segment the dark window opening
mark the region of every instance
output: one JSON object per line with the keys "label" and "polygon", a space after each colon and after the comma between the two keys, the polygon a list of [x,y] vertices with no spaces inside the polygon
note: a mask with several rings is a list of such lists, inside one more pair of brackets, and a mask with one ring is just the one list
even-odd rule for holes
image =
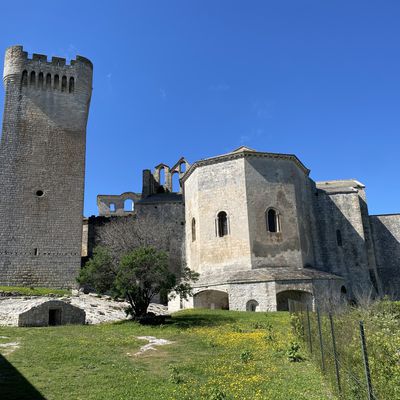
{"label": "dark window opening", "polygon": [[51,75],[49,72],[46,76],[46,88],[49,89],[51,88]]}
{"label": "dark window opening", "polygon": [[39,88],[43,88],[44,78],[44,76],[42,72],[40,72],[38,76],[38,86]]}
{"label": "dark window opening", "polygon": [[49,326],[54,326],[61,325],[61,309],[49,309]]}
{"label": "dark window opening", "polygon": [[28,82],[28,74],[26,70],[24,70],[22,74],[21,85],[23,86],[27,86]]}
{"label": "dark window opening", "polygon": [[192,218],[192,227],[191,225],[192,233],[192,241],[195,241],[196,239],[196,223],[195,218]]}
{"label": "dark window opening", "polygon": [[61,86],[61,91],[64,92],[67,90],[67,77],[65,76],[62,77]]}
{"label": "dark window opening", "polygon": [[34,255],[37,256],[38,254],[38,248],[34,248]]}
{"label": "dark window opening", "polygon": [[342,247],[342,237],[341,232],[340,230],[336,230],[336,234],[337,244],[339,247]]}
{"label": "dark window opening", "polygon": [[44,194],[43,190],[37,190],[36,192],[36,196],[41,197],[44,195]]}
{"label": "dark window opening", "polygon": [[31,86],[35,86],[36,80],[36,75],[34,71],[32,71],[30,75],[30,84]]}
{"label": "dark window opening", "polygon": [[275,209],[269,209],[267,213],[267,229],[270,233],[271,232],[275,233],[280,231],[279,215],[278,214]]}
{"label": "dark window opening", "polygon": [[58,89],[59,87],[59,77],[60,76],[56,75],[54,77],[54,89]]}
{"label": "dark window opening", "polygon": [[219,237],[222,237],[228,235],[228,222],[227,213],[223,211],[222,211],[218,213],[217,218],[217,232]]}
{"label": "dark window opening", "polygon": [[70,77],[69,82],[69,93],[73,93],[74,91],[74,78],[72,77]]}

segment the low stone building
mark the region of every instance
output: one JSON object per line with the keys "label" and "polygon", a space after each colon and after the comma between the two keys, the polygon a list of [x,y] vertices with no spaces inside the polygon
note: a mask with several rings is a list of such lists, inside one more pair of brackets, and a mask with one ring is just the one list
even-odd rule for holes
{"label": "low stone building", "polygon": [[71,324],[85,324],[86,313],[82,309],[67,302],[59,300],[51,299],[44,297],[36,298],[11,298],[0,300],[0,325],[27,327],[34,327],[53,326]]}

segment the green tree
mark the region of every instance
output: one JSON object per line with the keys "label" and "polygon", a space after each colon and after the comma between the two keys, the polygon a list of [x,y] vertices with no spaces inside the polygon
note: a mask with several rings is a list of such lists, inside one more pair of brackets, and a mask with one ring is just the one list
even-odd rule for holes
{"label": "green tree", "polygon": [[192,293],[191,282],[198,280],[198,274],[185,267],[179,277],[169,271],[168,255],[163,251],[158,251],[151,247],[140,247],[123,255],[119,261],[116,261],[105,247],[95,247],[93,256],[85,265],[77,279],[80,284],[90,286],[100,293],[111,293],[115,296],[125,298],[130,304],[129,313],[134,317],[140,317],[146,314],[149,304],[156,295],[163,291],[168,293],[172,291],[186,299]]}

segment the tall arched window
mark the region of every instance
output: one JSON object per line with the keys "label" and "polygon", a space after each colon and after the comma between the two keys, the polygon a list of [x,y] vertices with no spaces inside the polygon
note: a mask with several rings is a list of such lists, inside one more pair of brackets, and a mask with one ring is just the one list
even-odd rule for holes
{"label": "tall arched window", "polygon": [[280,221],[278,212],[274,209],[273,210],[272,208],[267,211],[266,218],[267,231],[277,233],[275,232],[280,232]]}
{"label": "tall arched window", "polygon": [[59,75],[55,75],[54,78],[54,89],[59,89]]}
{"label": "tall arched window", "polygon": [[128,211],[129,212],[134,211],[134,203],[132,199],[126,199],[124,202],[124,211]]}
{"label": "tall arched window", "polygon": [[35,86],[36,82],[36,76],[35,71],[32,71],[30,75],[30,84],[31,86]]}
{"label": "tall arched window", "polygon": [[28,82],[28,74],[26,70],[24,70],[22,75],[21,84],[23,86],[27,86]]}
{"label": "tall arched window", "polygon": [[70,77],[69,82],[69,93],[73,93],[74,91],[75,82],[74,81],[74,77]]}
{"label": "tall arched window", "polygon": [[46,89],[50,89],[51,87],[51,75],[49,72],[46,76]]}
{"label": "tall arched window", "polygon": [[222,211],[218,213],[217,218],[217,233],[219,237],[222,237],[228,235],[228,220],[227,213],[224,211]]}
{"label": "tall arched window", "polygon": [[195,218],[192,218],[192,222],[191,226],[192,232],[192,241],[195,241],[196,239],[196,223]]}
{"label": "tall arched window", "polygon": [[67,90],[67,77],[65,76],[62,77],[61,86],[61,91],[64,92]]}
{"label": "tall arched window", "polygon": [[38,86],[39,88],[43,88],[44,78],[44,76],[42,72],[40,72],[38,76]]}

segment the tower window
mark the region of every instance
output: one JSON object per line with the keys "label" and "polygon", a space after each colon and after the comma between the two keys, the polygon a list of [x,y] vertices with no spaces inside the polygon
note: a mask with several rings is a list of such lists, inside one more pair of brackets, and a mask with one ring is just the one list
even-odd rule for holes
{"label": "tower window", "polygon": [[51,87],[51,75],[49,72],[46,76],[46,89],[50,89]]}
{"label": "tower window", "polygon": [[196,240],[196,223],[195,218],[192,218],[192,222],[191,226],[192,232],[192,242]]}
{"label": "tower window", "polygon": [[342,247],[342,237],[341,232],[340,230],[336,230],[336,234],[337,244],[339,247]]}
{"label": "tower window", "polygon": [[224,211],[222,211],[218,213],[217,218],[217,233],[219,237],[222,237],[228,235],[228,220],[227,213]]}
{"label": "tower window", "polygon": [[74,91],[74,77],[70,77],[69,82],[69,93],[73,93]]}
{"label": "tower window", "polygon": [[38,76],[38,86],[39,88],[43,88],[44,78],[44,76],[42,72],[40,72]]}
{"label": "tower window", "polygon": [[67,90],[67,77],[65,76],[62,77],[61,87],[61,91],[64,92]]}
{"label": "tower window", "polygon": [[32,71],[30,75],[30,84],[31,86],[35,86],[36,82],[36,75],[34,71]]}
{"label": "tower window", "polygon": [[27,86],[28,82],[28,74],[26,70],[24,70],[22,74],[21,85],[23,86]]}
{"label": "tower window", "polygon": [[59,87],[59,77],[60,76],[56,75],[54,77],[54,89],[58,89]]}
{"label": "tower window", "polygon": [[279,215],[276,210],[271,208],[267,212],[266,218],[267,226],[267,231],[275,233],[280,232],[280,220]]}

